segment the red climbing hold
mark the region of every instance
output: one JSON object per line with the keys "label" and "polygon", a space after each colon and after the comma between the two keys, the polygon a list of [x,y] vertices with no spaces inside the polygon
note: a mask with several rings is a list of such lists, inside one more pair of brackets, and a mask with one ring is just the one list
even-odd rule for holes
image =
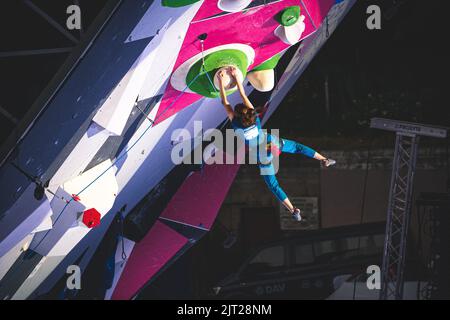
{"label": "red climbing hold", "polygon": [[81,200],[79,196],[75,194],[72,194],[72,199],[77,202],[79,202]]}
{"label": "red climbing hold", "polygon": [[89,228],[93,228],[99,225],[100,223],[101,218],[101,214],[94,208],[93,208],[85,211],[84,211],[82,219],[82,222]]}

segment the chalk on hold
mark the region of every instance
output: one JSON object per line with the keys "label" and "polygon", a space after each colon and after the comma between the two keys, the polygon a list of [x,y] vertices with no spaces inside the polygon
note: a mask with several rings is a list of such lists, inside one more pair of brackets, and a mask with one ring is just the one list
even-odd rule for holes
{"label": "chalk on hold", "polygon": [[[240,78],[243,79],[246,77],[248,67],[254,62],[255,53],[252,47],[242,44],[234,43],[211,48],[190,58],[181,64],[174,72],[171,77],[170,82],[174,89],[181,91],[192,93],[196,93],[209,98],[215,98],[219,97],[219,90],[216,75],[218,70],[224,67],[234,66],[238,71]],[[237,89],[230,83],[229,85],[230,89],[226,91],[227,96]]]}
{"label": "chalk on hold", "polygon": [[218,8],[226,12],[237,12],[241,11],[247,7],[252,1],[253,0],[219,0],[218,3]]}
{"label": "chalk on hold", "polygon": [[[218,91],[220,88],[220,83],[219,85],[218,75],[222,70],[225,71],[225,75],[223,79],[222,80],[225,90],[227,91],[236,89],[237,84],[234,78],[230,73],[229,71],[229,67],[236,67],[229,65],[231,66],[226,66],[219,69],[217,71],[214,77],[214,84]],[[242,82],[243,76],[242,71],[238,68],[236,68],[238,81]]]}
{"label": "chalk on hold", "polygon": [[[245,76],[247,68],[249,64],[246,54],[242,51],[231,49],[227,49],[225,50],[221,50],[207,55],[204,59],[204,71],[202,65],[202,60],[199,61],[192,66],[186,76],[186,83],[190,84],[189,87],[192,91],[207,97],[214,98],[218,97],[218,84],[214,84],[214,88],[211,83],[215,81],[217,71],[223,67],[233,66],[240,71],[243,76]],[[193,81],[197,76],[199,74],[197,81]],[[227,93],[231,93],[230,91],[236,88],[231,88]]]}

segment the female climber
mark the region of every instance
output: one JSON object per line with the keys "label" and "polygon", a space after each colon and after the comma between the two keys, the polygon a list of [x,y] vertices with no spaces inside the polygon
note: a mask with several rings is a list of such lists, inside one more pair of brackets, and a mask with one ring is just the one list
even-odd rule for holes
{"label": "female climber", "polygon": [[[274,135],[266,134],[262,131],[260,119],[252,104],[246,95],[242,85],[241,75],[235,67],[231,67],[220,70],[217,75],[220,89],[220,96],[231,124],[237,135],[243,137],[247,146],[253,146],[262,147],[267,150],[268,157],[268,161],[260,161],[258,156],[258,164],[264,180],[269,188],[273,193],[292,215],[292,218],[297,221],[302,221],[301,210],[293,206],[286,194],[280,186],[275,176],[275,171],[273,167],[273,157],[272,152],[276,156],[283,152],[287,153],[302,154],[306,156],[320,161],[326,167],[334,165],[336,161],[326,158],[314,150],[297,142],[280,138]],[[231,76],[233,81],[227,80],[228,83],[236,84],[243,102],[236,105],[234,111],[228,102],[225,90],[224,79]]]}

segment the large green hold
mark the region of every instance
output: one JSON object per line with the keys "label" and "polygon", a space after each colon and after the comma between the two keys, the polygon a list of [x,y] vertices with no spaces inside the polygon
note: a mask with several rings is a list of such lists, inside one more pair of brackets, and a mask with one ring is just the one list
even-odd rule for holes
{"label": "large green hold", "polygon": [[[197,61],[190,69],[186,77],[186,82],[189,86],[189,89],[203,96],[211,98],[215,98],[219,97],[219,93],[213,84],[214,84],[214,78],[217,71],[221,68],[227,66],[234,66],[241,70],[244,79],[247,73],[248,61],[246,54],[240,50],[232,49],[224,49],[207,55],[204,59],[205,63],[205,67],[202,71],[202,60]],[[228,95],[236,90],[228,90],[227,93]],[[198,74],[201,74],[194,82],[193,81]],[[210,81],[207,76],[206,73],[210,76]]]}
{"label": "large green hold", "polygon": [[162,0],[162,5],[168,7],[181,7],[185,6],[190,5],[199,1],[201,0]]}
{"label": "large green hold", "polygon": [[279,61],[282,55],[280,53],[275,55],[261,64],[251,70],[250,72],[257,71],[270,70],[275,68]]}

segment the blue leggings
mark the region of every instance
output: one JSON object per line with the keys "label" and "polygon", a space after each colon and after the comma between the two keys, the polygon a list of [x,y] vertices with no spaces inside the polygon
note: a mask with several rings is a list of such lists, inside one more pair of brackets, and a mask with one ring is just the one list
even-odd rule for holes
{"label": "blue leggings", "polygon": [[[276,143],[280,150],[282,152],[294,154],[302,154],[310,158],[314,158],[316,151],[308,147],[297,142],[285,139],[279,139],[280,143],[277,138],[272,139],[272,143]],[[287,195],[280,186],[274,174],[264,174],[262,176],[267,185],[272,192],[281,202],[287,199]],[[264,169],[265,170],[273,168],[273,164],[271,163],[267,165],[259,165],[260,169]]]}

